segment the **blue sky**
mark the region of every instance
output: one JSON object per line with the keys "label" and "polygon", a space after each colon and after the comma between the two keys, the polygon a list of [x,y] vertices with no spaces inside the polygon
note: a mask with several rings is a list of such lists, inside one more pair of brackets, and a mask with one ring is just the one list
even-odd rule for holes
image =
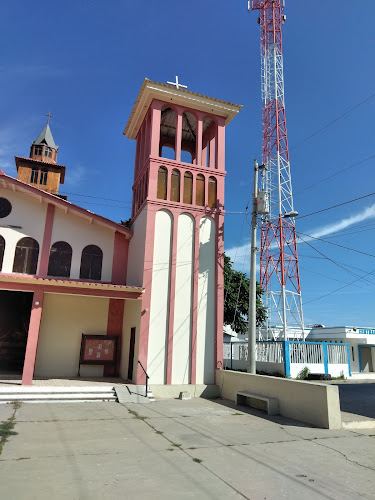
{"label": "blue sky", "polygon": [[[261,123],[259,30],[255,13],[247,14],[247,1],[193,0],[188,2],[139,0],[135,2],[84,0],[59,2],[8,0],[2,8],[0,79],[1,104],[0,123],[0,168],[15,177],[14,155],[28,156],[31,141],[35,140],[45,123],[45,113],[52,112],[51,127],[56,143],[60,145],[59,162],[67,166],[66,181],[61,192],[69,194],[69,200],[116,221],[129,218],[135,143],[125,138],[122,133],[144,77],[163,82],[178,77],[190,90],[244,105],[243,110],[227,128],[226,165],[226,211],[244,211],[251,190],[253,158],[261,156]],[[319,0],[313,4],[299,0],[286,0],[287,21],[284,27],[284,70],[287,120],[295,207],[302,218],[296,221],[297,232],[321,236],[329,241],[375,255],[375,195],[308,218],[304,215],[375,191],[375,157],[314,186],[310,186],[338,171],[375,155],[375,96],[309,140],[303,140],[374,93],[375,1],[362,0],[360,10],[349,0]],[[330,325],[375,325],[375,258],[315,240],[310,242],[321,254],[306,244],[299,244],[301,280],[306,322]],[[237,255],[235,267],[247,270],[249,227],[243,215],[227,214],[225,230],[225,248],[232,256]],[[84,198],[79,193],[106,199]],[[333,292],[356,280],[354,284]]]}

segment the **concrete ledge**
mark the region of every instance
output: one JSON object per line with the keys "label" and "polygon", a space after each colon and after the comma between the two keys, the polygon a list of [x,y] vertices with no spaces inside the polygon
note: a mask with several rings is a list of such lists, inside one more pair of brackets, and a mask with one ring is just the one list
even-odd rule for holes
{"label": "concrete ledge", "polygon": [[249,373],[221,370],[216,370],[216,382],[220,389],[221,396],[235,402],[237,393],[243,391],[252,392],[279,399],[279,410],[281,415],[322,428],[335,429],[342,429],[339,395],[338,387],[325,384],[293,380],[269,376],[247,374]]}
{"label": "concrete ledge", "polygon": [[196,385],[189,384],[183,385],[166,385],[150,384],[150,387],[154,396],[156,399],[163,398],[179,398],[180,392],[189,392],[192,398],[199,397],[210,399],[215,399],[220,397],[220,392],[218,386],[213,384],[211,385],[200,384]]}

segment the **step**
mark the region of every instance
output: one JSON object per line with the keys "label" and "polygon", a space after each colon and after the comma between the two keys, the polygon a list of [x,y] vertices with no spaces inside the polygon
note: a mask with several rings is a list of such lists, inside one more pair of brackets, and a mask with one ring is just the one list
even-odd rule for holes
{"label": "step", "polygon": [[106,386],[40,386],[28,386],[0,387],[0,394],[14,394],[18,393],[23,394],[23,393],[27,394],[38,393],[36,394],[51,393],[97,393],[99,394],[104,393],[113,392],[114,389],[112,385]]}

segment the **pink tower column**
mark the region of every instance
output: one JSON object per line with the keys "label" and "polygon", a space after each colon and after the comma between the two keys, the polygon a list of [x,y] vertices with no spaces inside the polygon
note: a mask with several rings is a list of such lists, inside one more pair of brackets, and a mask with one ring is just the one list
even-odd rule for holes
{"label": "pink tower column", "polygon": [[177,162],[181,162],[181,153],[182,133],[182,116],[183,112],[182,108],[178,107],[177,117],[176,128],[175,149],[175,158]]}
{"label": "pink tower column", "polygon": [[203,125],[203,119],[201,114],[198,115],[197,123],[196,144],[196,165],[201,166],[202,164],[202,145]]}
{"label": "pink tower column", "polygon": [[160,132],[161,114],[161,109],[164,103],[157,101],[153,101],[151,105],[151,140],[150,149],[152,157],[159,157]]}
{"label": "pink tower column", "polygon": [[[154,247],[155,223],[156,211],[152,206],[147,215],[146,238],[144,260],[145,265],[143,275],[143,286],[145,289],[142,300],[142,306],[139,337],[138,358],[147,372],[148,349],[149,331],[150,313],[152,278],[153,259]],[[146,378],[141,366],[138,363],[137,372],[136,384],[145,384]]]}
{"label": "pink tower column", "polygon": [[30,319],[24,363],[22,378],[22,385],[32,385],[35,363],[37,348],[39,332],[41,320],[44,295],[43,290],[38,289],[34,292]]}
{"label": "pink tower column", "polygon": [[217,239],[216,252],[216,314],[215,325],[216,329],[215,346],[215,368],[223,367],[223,332],[224,320],[223,316],[224,306],[224,241],[223,236],[224,216],[221,214],[217,214],[215,218]]}
{"label": "pink tower column", "polygon": [[216,142],[216,167],[218,170],[225,171],[225,122],[224,118],[220,117],[218,119],[217,133],[216,136],[217,137]]}

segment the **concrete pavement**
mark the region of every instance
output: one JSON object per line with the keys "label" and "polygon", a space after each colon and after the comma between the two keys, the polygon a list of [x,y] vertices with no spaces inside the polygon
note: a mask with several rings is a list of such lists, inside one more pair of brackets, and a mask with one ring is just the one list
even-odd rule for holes
{"label": "concrete pavement", "polygon": [[230,402],[193,399],[188,401],[163,400],[147,405],[104,403],[23,404],[18,410],[9,405],[0,405],[0,422],[4,421],[15,413],[17,435],[9,437],[0,456],[0,498],[45,500],[137,498],[142,499],[229,499],[246,498],[254,500],[292,499],[351,499],[356,498],[375,499],[375,430],[330,430],[312,428],[282,417],[269,417],[256,410],[235,407]]}

